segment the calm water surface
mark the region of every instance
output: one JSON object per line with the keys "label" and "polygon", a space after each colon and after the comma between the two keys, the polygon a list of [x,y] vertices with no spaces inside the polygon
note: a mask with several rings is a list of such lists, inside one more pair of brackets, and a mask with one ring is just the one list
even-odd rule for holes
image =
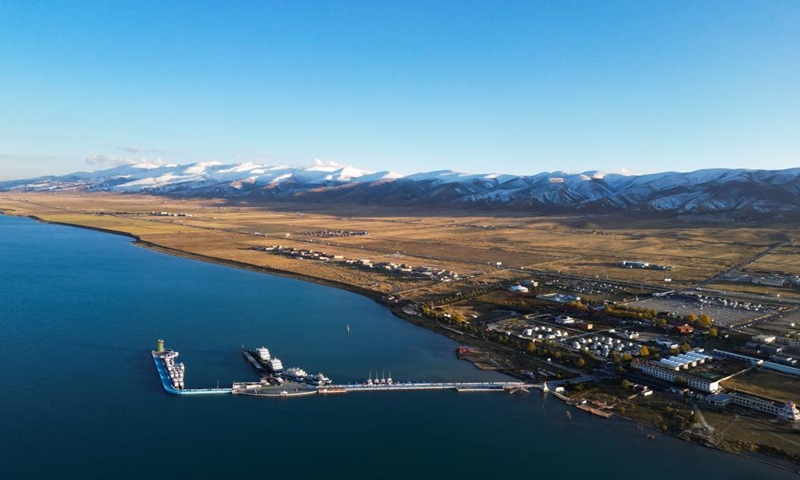
{"label": "calm water surface", "polygon": [[385,371],[397,380],[478,381],[507,379],[454,359],[454,342],[402,321],[372,301],[344,291],[303,282],[172,257],[132,246],[129,238],[86,230],[38,223],[28,219],[0,216],[0,412],[0,479],[142,479],[164,474],[177,478],[266,478],[289,474],[302,479],[322,472],[328,478],[437,478],[482,479],[515,476],[608,479],[797,479],[794,474],[668,438],[646,439],[644,432],[623,421],[596,419],[575,410],[573,420],[567,421],[563,402],[535,393],[523,397],[489,393],[382,393],[278,400],[236,397],[177,397],[163,393],[149,352],[159,337],[182,354],[188,387],[207,387],[257,379],[239,353],[240,345],[267,346],[289,366],[299,365],[310,372],[322,371],[338,382],[364,380],[370,372]]}

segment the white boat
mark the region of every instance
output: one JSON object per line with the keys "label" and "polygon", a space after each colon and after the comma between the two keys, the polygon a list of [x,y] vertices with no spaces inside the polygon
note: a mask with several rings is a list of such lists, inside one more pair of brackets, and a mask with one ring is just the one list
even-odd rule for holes
{"label": "white boat", "polygon": [[184,388],[184,383],[185,365],[182,363],[175,363],[175,359],[179,356],[178,352],[171,351],[162,356],[162,359],[167,371],[170,381],[175,388],[180,389]]}
{"label": "white boat", "polygon": [[256,349],[256,352],[258,356],[258,358],[262,363],[263,364],[270,361],[270,355],[269,351],[266,347],[262,346],[262,347]]}
{"label": "white boat", "polygon": [[322,373],[307,375],[305,382],[310,384],[319,386],[328,385],[333,383],[331,379],[326,376]]}
{"label": "white boat", "polygon": [[306,371],[298,367],[290,367],[283,372],[284,377],[300,382],[304,381],[308,375]]}
{"label": "white boat", "polygon": [[274,374],[278,374],[282,373],[283,369],[283,366],[281,360],[276,357],[271,359],[270,359],[268,363],[268,367],[271,369]]}

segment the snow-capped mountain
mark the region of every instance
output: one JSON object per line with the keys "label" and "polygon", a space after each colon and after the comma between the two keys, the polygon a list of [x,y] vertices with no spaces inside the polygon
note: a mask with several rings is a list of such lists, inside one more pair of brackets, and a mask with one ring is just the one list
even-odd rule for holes
{"label": "snow-capped mountain", "polygon": [[370,172],[340,165],[319,163],[309,167],[269,166],[253,163],[225,164],[217,162],[202,162],[186,165],[126,165],[106,170],[4,182],[0,182],[0,190],[45,191],[72,190],[154,194],[175,196],[238,197],[319,202],[339,202],[386,205],[498,208],[541,213],[558,212],[603,212],[619,210],[649,212],[698,213],[732,213],[743,216],[778,213],[800,213],[800,168],[782,170],[710,169],[686,173],[672,172],[635,176],[589,172],[574,174],[563,172],[548,172],[530,176],[491,174],[466,174],[448,170],[421,173],[405,176],[391,172]]}

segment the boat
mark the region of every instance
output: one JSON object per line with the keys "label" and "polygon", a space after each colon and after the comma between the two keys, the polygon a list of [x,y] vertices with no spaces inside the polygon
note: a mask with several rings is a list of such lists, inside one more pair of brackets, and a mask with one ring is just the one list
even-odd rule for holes
{"label": "boat", "polygon": [[306,383],[319,386],[329,385],[333,383],[332,380],[320,372],[321,373],[309,375],[305,378]]}
{"label": "boat", "polygon": [[290,380],[293,380],[298,382],[302,382],[306,379],[308,375],[306,371],[298,367],[290,367],[283,371],[283,376]]}
{"label": "boat", "polygon": [[263,364],[265,364],[271,360],[269,359],[271,359],[269,350],[265,347],[263,346],[256,349],[255,352],[259,361]]}
{"label": "boat", "polygon": [[168,376],[173,387],[179,390],[184,388],[185,365],[182,363],[176,363],[175,359],[179,356],[179,352],[168,350],[160,355],[166,369]]}
{"label": "boat", "polygon": [[267,363],[267,367],[273,374],[278,375],[283,372],[283,366],[281,360],[276,357],[272,357]]}

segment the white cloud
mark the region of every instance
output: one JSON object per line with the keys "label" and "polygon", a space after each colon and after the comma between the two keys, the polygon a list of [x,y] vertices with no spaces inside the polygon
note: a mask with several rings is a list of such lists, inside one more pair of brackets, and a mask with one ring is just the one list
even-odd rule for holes
{"label": "white cloud", "polygon": [[142,158],[134,158],[118,157],[110,155],[93,155],[86,158],[86,163],[91,166],[112,167],[123,165],[142,165],[150,167],[165,165],[166,161],[160,157],[153,159],[141,157]]}
{"label": "white cloud", "polygon": [[130,159],[117,157],[109,155],[93,155],[86,158],[86,164],[93,166],[116,166],[133,163]]}
{"label": "white cloud", "polygon": [[321,167],[342,167],[344,166],[334,161],[327,160],[315,159],[314,162],[314,166]]}
{"label": "white cloud", "polygon": [[124,151],[130,153],[164,153],[164,151],[156,149],[142,147],[140,146],[130,146],[126,147],[118,147],[117,150]]}

